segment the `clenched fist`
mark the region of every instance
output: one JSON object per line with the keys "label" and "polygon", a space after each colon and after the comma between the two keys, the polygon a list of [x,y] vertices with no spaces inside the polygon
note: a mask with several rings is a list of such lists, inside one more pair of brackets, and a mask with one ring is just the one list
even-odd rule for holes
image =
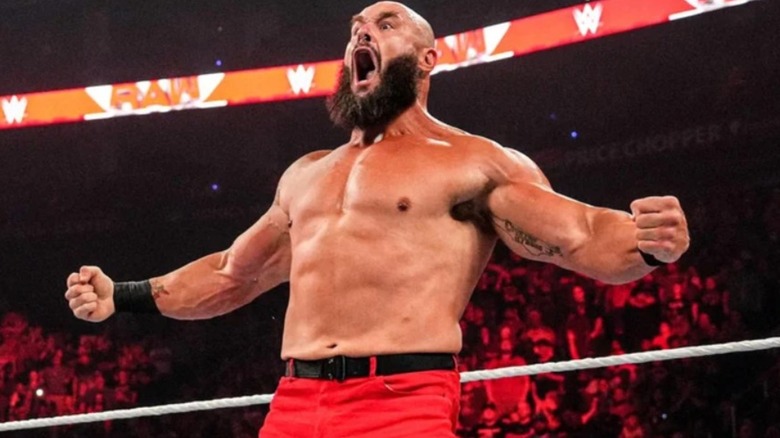
{"label": "clenched fist", "polygon": [[65,296],[75,316],[80,319],[92,322],[101,322],[105,320],[115,312],[113,297],[114,283],[100,268],[93,266],[83,266],[78,273],[71,273],[67,279],[67,289]]}
{"label": "clenched fist", "polygon": [[672,196],[650,197],[636,200],[631,203],[631,209],[637,229],[636,235],[638,249],[653,256],[658,260],[665,263],[671,263],[677,261],[688,248],[690,243],[687,223],[678,199]]}

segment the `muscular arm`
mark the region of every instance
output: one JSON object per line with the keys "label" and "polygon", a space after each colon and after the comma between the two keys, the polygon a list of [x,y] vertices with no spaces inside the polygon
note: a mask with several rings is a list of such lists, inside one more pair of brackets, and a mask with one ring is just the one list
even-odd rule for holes
{"label": "muscular arm", "polygon": [[[291,264],[291,248],[289,232],[290,219],[286,209],[290,201],[291,189],[296,183],[301,166],[314,161],[330,151],[316,151],[305,156],[292,165],[281,178],[273,205],[256,223],[234,241],[227,250],[206,256],[168,274],[150,279],[151,293],[156,307],[163,315],[178,319],[206,319],[227,313],[250,302],[259,295],[289,279]],[[118,291],[115,283],[98,266],[82,266],[78,272],[71,273],[66,280],[67,288],[65,298],[76,317],[91,322],[102,322],[117,311],[117,302],[121,302],[119,311],[140,312],[149,312],[148,286],[145,282],[125,284]],[[121,300],[115,301],[115,293],[121,293]]]}
{"label": "muscular arm", "polygon": [[288,279],[290,266],[290,247],[287,215],[276,202],[256,223],[236,239],[227,250],[206,256],[168,274],[150,280],[156,304],[163,315],[178,319],[204,319],[222,315],[247,304],[263,293]]}
{"label": "muscular arm", "polygon": [[514,151],[498,147],[493,151],[494,179],[496,187],[488,196],[488,208],[493,218],[494,226],[499,236],[512,250],[525,257],[535,260],[549,262],[604,282],[614,284],[625,283],[642,277],[654,269],[645,263],[638,250],[637,226],[630,213],[591,206],[555,193],[542,173],[530,159]]}
{"label": "muscular arm", "polygon": [[229,249],[202,258],[164,276],[151,279],[152,292],[159,310],[166,316],[179,319],[205,319],[227,313],[249,303],[258,296],[281,283],[289,280],[291,259],[291,249],[289,231],[290,218],[286,211],[288,187],[295,183],[297,173],[305,166],[330,152],[325,150],[309,153],[290,166],[280,180],[274,204],[256,223],[234,241]]}

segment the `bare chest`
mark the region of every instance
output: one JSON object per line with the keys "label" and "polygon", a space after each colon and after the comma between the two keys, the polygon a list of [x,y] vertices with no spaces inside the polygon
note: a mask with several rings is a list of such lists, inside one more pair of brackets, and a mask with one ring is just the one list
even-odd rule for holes
{"label": "bare chest", "polygon": [[310,167],[298,179],[290,205],[289,212],[292,220],[334,215],[342,215],[354,212],[379,215],[383,218],[432,216],[449,212],[453,206],[479,196],[487,184],[486,179],[468,159],[450,146],[433,144],[407,144],[388,142],[376,144],[367,148],[341,148]]}

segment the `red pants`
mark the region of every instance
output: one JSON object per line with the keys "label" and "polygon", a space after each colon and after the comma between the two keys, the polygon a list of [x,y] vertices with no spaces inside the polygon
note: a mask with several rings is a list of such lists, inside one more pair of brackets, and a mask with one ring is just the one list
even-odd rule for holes
{"label": "red pants", "polygon": [[459,408],[460,386],[458,371],[428,371],[348,379],[342,382],[325,380],[290,377],[283,377],[272,402],[270,411],[259,434],[259,438],[410,438],[414,437],[437,438],[452,438],[456,427]]}

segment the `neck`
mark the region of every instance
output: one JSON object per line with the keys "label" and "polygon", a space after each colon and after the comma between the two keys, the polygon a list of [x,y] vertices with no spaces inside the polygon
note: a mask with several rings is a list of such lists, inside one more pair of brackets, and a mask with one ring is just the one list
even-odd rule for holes
{"label": "neck", "polygon": [[414,104],[385,126],[370,127],[365,129],[353,128],[350,143],[359,146],[369,146],[384,139],[409,135],[419,135],[431,138],[440,138],[454,134],[459,134],[463,132],[436,119],[427,112],[427,96],[421,95]]}

